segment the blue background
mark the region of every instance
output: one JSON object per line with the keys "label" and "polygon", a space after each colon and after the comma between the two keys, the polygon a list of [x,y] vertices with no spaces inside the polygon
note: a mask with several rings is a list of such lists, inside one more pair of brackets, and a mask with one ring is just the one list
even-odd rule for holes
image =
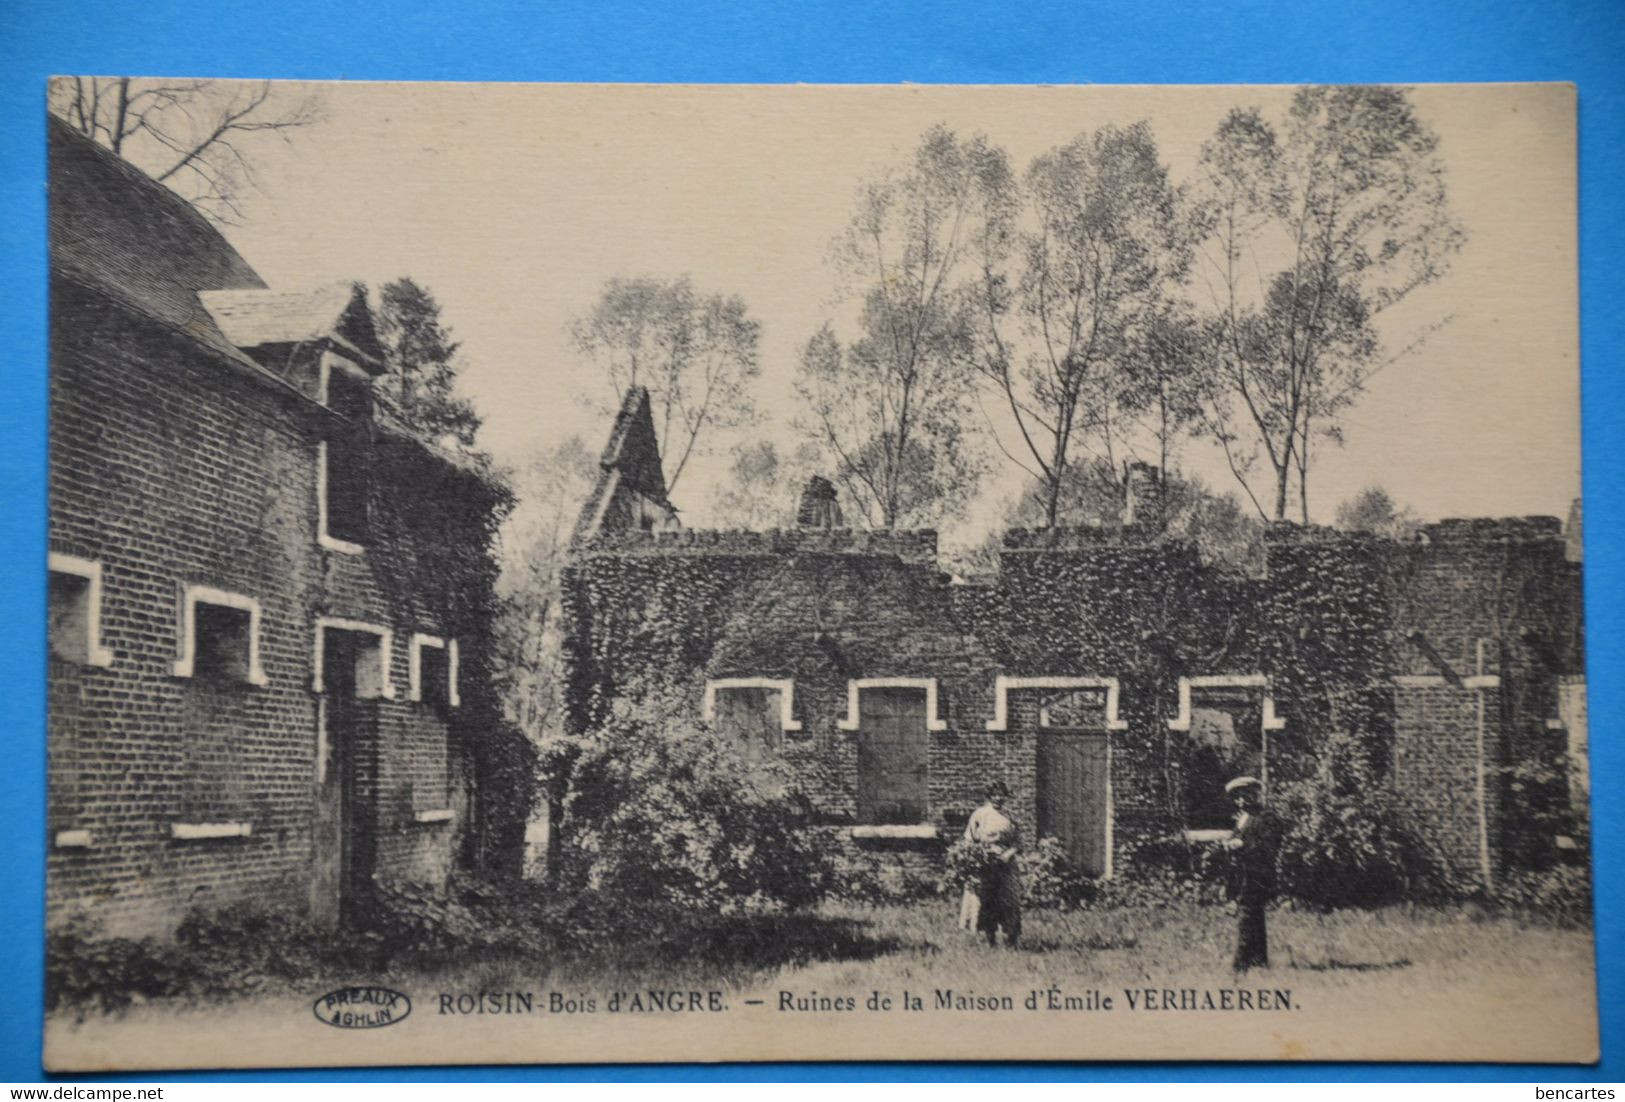
{"label": "blue background", "polygon": [[0,919],[0,954],[8,972],[0,990],[0,1080],[40,1077],[44,823],[43,558],[45,539],[45,333],[44,88],[50,73],[398,80],[713,82],[1130,83],[1571,81],[1579,85],[1585,497],[1600,991],[1604,1061],[1596,1068],[1387,1065],[778,1065],[374,1070],[149,1076],[161,1080],[724,1079],[1509,1080],[1556,1082],[1625,1080],[1625,945],[1621,945],[1625,815],[1625,746],[1611,740],[1622,713],[1621,554],[1623,383],[1616,368],[1621,351],[1625,207],[1617,196],[1625,173],[1625,5],[1616,0],[1386,0],[1025,2],[727,4],[713,0],[675,4],[596,0],[527,4],[456,0],[291,0],[184,5],[173,0],[11,0],[0,8],[0,261],[6,290],[0,299],[0,585],[0,729],[6,768],[0,772],[0,876],[9,902]]}

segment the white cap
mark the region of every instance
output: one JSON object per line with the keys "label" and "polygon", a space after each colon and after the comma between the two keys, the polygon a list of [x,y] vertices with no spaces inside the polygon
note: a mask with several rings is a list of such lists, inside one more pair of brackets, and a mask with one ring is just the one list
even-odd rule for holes
{"label": "white cap", "polygon": [[1258,778],[1251,776],[1241,776],[1233,779],[1225,785],[1225,792],[1229,793],[1249,787],[1262,787],[1262,783]]}

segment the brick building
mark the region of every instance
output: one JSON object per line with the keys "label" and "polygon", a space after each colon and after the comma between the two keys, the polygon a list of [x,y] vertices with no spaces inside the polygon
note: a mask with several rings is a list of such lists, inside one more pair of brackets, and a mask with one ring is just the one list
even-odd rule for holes
{"label": "brick building", "polygon": [[53,118],[49,127],[51,259],[48,907],[52,920],[88,911],[111,932],[165,931],[189,908],[249,897],[305,903],[330,921],[373,880],[441,881],[472,841],[471,746],[486,708],[476,676],[493,572],[483,538],[506,493],[474,464],[415,437],[373,392],[372,380],[386,369],[364,293],[350,285],[296,293],[272,291],[214,228],[179,197]]}
{"label": "brick building", "polygon": [[1567,745],[1584,740],[1579,575],[1556,519],[1451,520],[1427,526],[1414,542],[1277,524],[1267,537],[1267,569],[1250,575],[1203,562],[1196,549],[1134,521],[1161,486],[1153,471],[1137,471],[1121,527],[1007,532],[996,577],[965,585],[938,570],[935,532],[842,529],[833,491],[822,479],[808,487],[795,529],[764,532],[682,530],[666,497],[645,395],[634,390],[620,412],[565,580],[570,714],[576,729],[590,729],[611,701],[638,679],[683,688],[702,717],[788,762],[827,823],[861,846],[930,855],[959,829],[991,777],[1008,782],[1018,818],[1060,841],[1080,867],[1106,877],[1129,866],[1140,844],[1174,832],[1227,826],[1223,781],[1244,770],[1272,785],[1306,778],[1335,733],[1358,746],[1461,873],[1493,880],[1519,847],[1552,845],[1508,799],[1516,772],[1536,762],[1562,761]]}

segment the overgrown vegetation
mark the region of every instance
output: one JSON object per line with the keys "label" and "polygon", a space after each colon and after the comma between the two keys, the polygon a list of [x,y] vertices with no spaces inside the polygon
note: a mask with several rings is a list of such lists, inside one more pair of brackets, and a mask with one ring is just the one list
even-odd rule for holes
{"label": "overgrown vegetation", "polygon": [[633,692],[619,702],[602,728],[551,743],[545,767],[559,807],[556,886],[565,897],[593,898],[605,906],[609,920],[641,922],[650,908],[723,914],[788,910],[815,904],[831,887],[832,861],[812,829],[812,806],[790,783],[778,762],[749,761],[730,737],[690,720],[687,700]]}

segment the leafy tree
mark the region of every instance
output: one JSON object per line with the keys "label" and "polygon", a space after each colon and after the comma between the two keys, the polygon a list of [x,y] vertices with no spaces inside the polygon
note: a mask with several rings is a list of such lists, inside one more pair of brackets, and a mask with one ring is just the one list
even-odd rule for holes
{"label": "leafy tree", "polygon": [[1092,454],[1114,470],[1135,414],[1155,412],[1165,462],[1172,431],[1186,419],[1184,375],[1196,366],[1168,298],[1186,269],[1188,253],[1177,230],[1174,194],[1147,123],[1127,127],[1105,126],[1035,158],[1019,185],[997,153],[988,155],[988,192],[976,242],[977,277],[969,290],[974,301],[972,363],[1006,406],[1020,443],[999,448],[1045,489],[1043,524],[1057,524],[1071,465]]}
{"label": "leafy tree", "polygon": [[379,338],[385,349],[388,373],[377,381],[374,392],[381,393],[410,426],[433,441],[450,435],[465,447],[472,447],[481,420],[467,400],[456,393],[456,382],[462,366],[457,356],[460,346],[441,322],[441,306],[430,292],[405,276],[382,287],[378,317]]}
{"label": "leafy tree", "polygon": [[1137,414],[1138,433],[1146,439],[1147,449],[1158,469],[1173,475],[1180,443],[1201,423],[1202,397],[1208,388],[1200,325],[1186,303],[1166,296],[1143,316],[1131,350],[1130,399],[1124,404]]}
{"label": "leafy tree", "polygon": [[1437,136],[1418,116],[1407,92],[1395,87],[1307,87],[1297,92],[1279,129],[1254,108],[1231,110],[1202,150],[1192,226],[1202,260],[1199,284],[1212,288],[1203,329],[1212,379],[1203,403],[1203,427],[1222,447],[1233,473],[1261,515],[1284,520],[1295,487],[1300,517],[1307,523],[1309,474],[1316,440],[1340,440],[1342,414],[1357,398],[1371,374],[1416,348],[1417,340],[1387,360],[1377,322],[1383,312],[1444,275],[1465,234],[1451,213]]}
{"label": "leafy tree", "polygon": [[597,474],[597,461],[578,437],[570,437],[519,466],[511,475],[518,502],[501,532],[501,571],[497,587],[503,610],[497,625],[500,643],[495,649],[507,694],[506,713],[536,744],[560,731],[563,712],[562,618],[560,584],[573,530]]}
{"label": "leafy tree", "polygon": [[802,907],[816,903],[830,887],[831,866],[814,830],[810,803],[792,788],[782,763],[748,764],[734,740],[693,720],[691,699],[647,693],[629,686],[603,728],[554,743],[544,765],[561,807],[558,888],[566,895],[589,896],[604,905],[636,914],[666,906],[699,913],[746,913]]}
{"label": "leafy tree", "polygon": [[1398,506],[1387,491],[1379,486],[1371,486],[1339,505],[1335,514],[1335,526],[1346,531],[1371,533],[1397,539],[1405,539],[1414,535],[1421,527],[1421,520],[1411,508]]}
{"label": "leafy tree", "polygon": [[648,388],[668,489],[675,488],[690,458],[705,451],[705,441],[713,433],[747,423],[755,412],[748,385],[759,374],[758,351],[761,324],[749,317],[745,302],[740,296],[700,292],[686,275],[674,279],[614,277],[607,282],[593,307],[570,324],[574,346],[603,371],[615,409],[630,386],[640,385]]}
{"label": "leafy tree", "polygon": [[[1262,562],[1264,525],[1231,494],[1217,494],[1198,477],[1173,470],[1164,474],[1160,525],[1166,538],[1194,541],[1206,559],[1238,567],[1256,567]],[[1069,467],[1060,495],[1056,523],[1067,526],[1112,527],[1122,523],[1125,509],[1124,478],[1104,460],[1094,459]],[[1048,523],[1050,488],[1042,482],[1033,482],[1011,507],[1005,523],[1010,527],[1039,527]]]}
{"label": "leafy tree", "polygon": [[793,526],[800,496],[807,475],[817,466],[817,446],[805,443],[786,456],[771,440],[758,440],[736,448],[728,479],[715,490],[712,505],[712,520],[715,527],[761,529]]}
{"label": "leafy tree", "polygon": [[215,221],[230,222],[241,216],[239,204],[244,192],[255,186],[252,150],[270,135],[288,139],[290,131],[319,122],[322,104],[315,94],[266,81],[189,80],[90,77],[53,78],[47,94],[50,112],[170,187]]}
{"label": "leafy tree", "polygon": [[845,339],[828,323],[803,348],[796,385],[808,414],[805,426],[828,455],[855,520],[881,527],[926,523],[962,514],[986,466],[966,425],[974,414],[968,354],[971,324],[961,284],[972,241],[984,232],[990,204],[998,197],[1004,156],[979,137],[963,142],[941,125],[926,132],[908,167],[862,184],[852,219],[831,254],[857,312],[853,335]]}

